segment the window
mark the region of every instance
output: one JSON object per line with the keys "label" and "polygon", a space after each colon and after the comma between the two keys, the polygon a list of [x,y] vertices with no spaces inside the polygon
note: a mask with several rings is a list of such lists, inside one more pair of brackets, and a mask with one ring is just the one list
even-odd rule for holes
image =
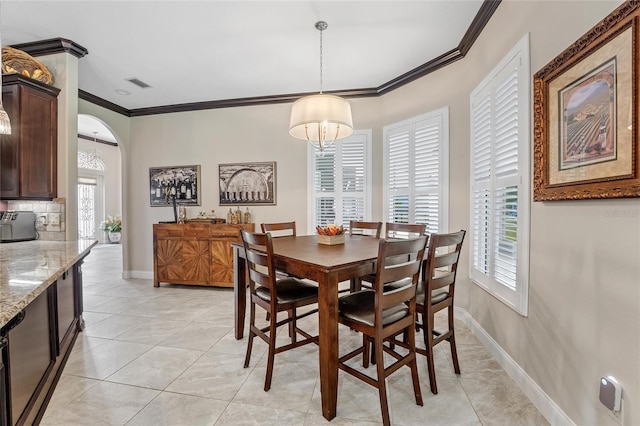
{"label": "window", "polygon": [[388,222],[426,224],[428,233],[447,232],[448,226],[448,108],[443,108],[384,128],[384,202],[384,217]]}
{"label": "window", "polygon": [[310,173],[308,183],[311,187],[310,191],[309,206],[308,231],[314,234],[316,225],[324,226],[331,223],[338,224],[348,227],[350,220],[371,220],[371,214],[371,130],[356,130],[350,137],[339,140],[324,150],[324,154],[319,154],[310,144],[308,148],[308,169]]}
{"label": "window", "polygon": [[526,316],[528,307],[529,249],[529,214],[530,202],[529,191],[530,93],[529,40],[527,34],[471,94],[471,169],[470,278],[519,313]]}

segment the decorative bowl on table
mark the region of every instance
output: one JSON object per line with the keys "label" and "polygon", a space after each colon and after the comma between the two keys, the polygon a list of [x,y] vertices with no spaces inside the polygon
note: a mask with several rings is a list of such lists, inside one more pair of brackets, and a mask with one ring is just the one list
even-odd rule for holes
{"label": "decorative bowl on table", "polygon": [[316,228],[318,235],[318,243],[320,244],[331,245],[344,244],[345,238],[343,226],[338,226],[331,224],[324,227],[317,226]]}

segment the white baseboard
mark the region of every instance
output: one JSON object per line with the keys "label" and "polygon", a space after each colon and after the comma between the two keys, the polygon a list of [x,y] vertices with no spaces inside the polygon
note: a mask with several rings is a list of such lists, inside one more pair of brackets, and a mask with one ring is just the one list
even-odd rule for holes
{"label": "white baseboard", "polygon": [[132,278],[143,279],[149,279],[153,280],[154,276],[153,275],[153,271],[123,271],[123,278],[128,279]]}
{"label": "white baseboard", "polygon": [[570,425],[575,426],[575,424],[549,396],[539,386],[480,325],[467,311],[462,308],[456,306],[455,311],[457,318],[463,321],[473,334],[485,347],[494,358],[514,381],[551,425]]}

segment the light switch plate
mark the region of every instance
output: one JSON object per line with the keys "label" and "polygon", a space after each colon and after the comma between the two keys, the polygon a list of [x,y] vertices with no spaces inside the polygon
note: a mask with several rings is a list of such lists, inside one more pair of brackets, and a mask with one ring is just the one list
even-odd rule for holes
{"label": "light switch plate", "polygon": [[49,224],[52,225],[59,225],[60,223],[60,218],[59,213],[49,213]]}

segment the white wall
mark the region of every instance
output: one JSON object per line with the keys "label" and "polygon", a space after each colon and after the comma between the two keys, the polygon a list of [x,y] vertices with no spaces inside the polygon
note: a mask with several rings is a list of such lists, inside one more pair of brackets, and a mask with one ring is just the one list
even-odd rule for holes
{"label": "white wall", "polygon": [[[640,200],[615,200],[533,203],[531,215],[531,268],[528,318],[523,318],[468,280],[468,253],[466,249],[459,274],[458,305],[467,311],[573,422],[583,425],[616,425],[598,399],[599,377],[611,374],[623,384],[625,403],[624,425],[640,425],[640,345]],[[244,161],[277,161],[278,206],[251,208],[256,222],[296,219],[301,229],[306,227],[306,161],[304,144],[287,135],[290,104],[283,104],[158,115],[127,119],[105,111],[104,121],[122,129],[120,137],[129,138],[124,146],[125,218],[125,270],[136,276],[152,275],[152,223],[173,218],[170,208],[149,207],[148,167],[194,164],[202,165],[203,204],[189,213],[214,208],[221,217],[225,213],[218,205],[217,164]],[[469,93],[524,34],[530,31],[532,74],[543,66],[621,3],[617,1],[503,1],[466,58],[379,98],[351,100],[356,127],[373,129],[374,218],[381,218],[382,126],[445,106],[450,107],[450,230],[469,227]],[[92,108],[96,117],[100,108],[80,103],[81,112]]]}

